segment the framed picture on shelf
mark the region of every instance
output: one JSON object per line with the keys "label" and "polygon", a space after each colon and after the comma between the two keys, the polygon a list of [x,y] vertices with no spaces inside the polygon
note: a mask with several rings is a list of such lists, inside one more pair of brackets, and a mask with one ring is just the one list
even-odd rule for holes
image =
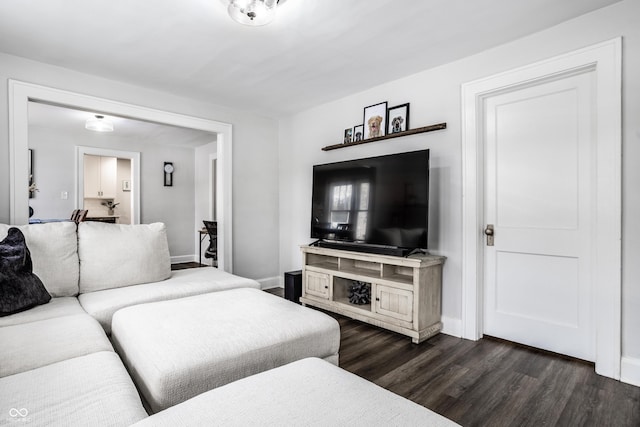
{"label": "framed picture on shelf", "polygon": [[352,137],[353,133],[353,129],[352,128],[348,128],[344,130],[344,134],[343,143],[348,143],[352,142],[353,138]]}
{"label": "framed picture on shelf", "polygon": [[410,129],[409,126],[409,113],[410,103],[404,104],[389,108],[387,117],[388,123],[387,134],[391,134],[396,133],[403,132]]}
{"label": "framed picture on shelf", "polygon": [[364,108],[364,139],[379,137],[385,135],[387,111],[387,102],[384,102],[366,107]]}
{"label": "framed picture on shelf", "polygon": [[364,137],[364,126],[365,125],[362,124],[354,126],[353,131],[353,141],[362,141]]}

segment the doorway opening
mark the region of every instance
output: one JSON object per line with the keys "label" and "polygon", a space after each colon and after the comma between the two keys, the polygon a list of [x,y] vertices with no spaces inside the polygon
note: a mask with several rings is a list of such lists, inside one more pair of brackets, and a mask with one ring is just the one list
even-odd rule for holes
{"label": "doorway opening", "polygon": [[[9,108],[10,202],[9,211],[11,224],[26,224],[28,220],[28,192],[22,189],[28,188],[28,102],[39,102],[145,121],[216,133],[219,160],[217,174],[218,189],[217,206],[219,256],[218,261],[219,268],[233,273],[232,226],[232,160],[231,156],[232,136],[232,128],[231,124],[163,111],[121,102],[47,87],[9,79]],[[193,240],[199,237],[194,233]]]}

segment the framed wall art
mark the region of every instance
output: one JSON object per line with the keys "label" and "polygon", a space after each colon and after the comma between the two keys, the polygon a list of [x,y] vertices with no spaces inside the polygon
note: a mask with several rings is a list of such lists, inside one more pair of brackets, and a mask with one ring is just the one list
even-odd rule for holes
{"label": "framed wall art", "polygon": [[365,107],[364,112],[364,139],[379,137],[385,135],[386,128],[387,106],[387,102],[383,102],[381,103]]}
{"label": "framed wall art", "polygon": [[362,124],[354,126],[353,131],[353,141],[362,141],[364,137],[364,126],[365,125]]}
{"label": "framed wall art", "polygon": [[347,128],[349,129],[345,129],[344,134],[343,143],[348,143],[352,142],[353,138],[352,137],[353,133],[353,129],[351,128]]}
{"label": "framed wall art", "polygon": [[389,108],[387,118],[388,122],[387,126],[387,134],[391,134],[396,133],[403,132],[410,129],[409,126],[409,111],[410,103],[404,104]]}

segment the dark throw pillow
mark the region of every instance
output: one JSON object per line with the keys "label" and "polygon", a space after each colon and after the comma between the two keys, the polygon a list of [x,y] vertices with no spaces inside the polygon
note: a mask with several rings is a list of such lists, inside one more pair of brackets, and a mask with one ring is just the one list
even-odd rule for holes
{"label": "dark throw pillow", "polygon": [[7,237],[0,244],[0,317],[9,315],[27,310],[38,305],[48,303],[52,298],[39,278],[32,271],[32,260],[23,233],[18,229],[13,227],[8,230]]}

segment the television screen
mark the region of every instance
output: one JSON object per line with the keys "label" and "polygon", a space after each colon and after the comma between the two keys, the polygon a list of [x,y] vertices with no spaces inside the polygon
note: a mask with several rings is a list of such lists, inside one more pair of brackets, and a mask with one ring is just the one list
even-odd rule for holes
{"label": "television screen", "polygon": [[327,164],[315,165],[313,171],[311,237],[317,239],[414,249],[427,247],[429,179],[429,150],[417,151]]}

